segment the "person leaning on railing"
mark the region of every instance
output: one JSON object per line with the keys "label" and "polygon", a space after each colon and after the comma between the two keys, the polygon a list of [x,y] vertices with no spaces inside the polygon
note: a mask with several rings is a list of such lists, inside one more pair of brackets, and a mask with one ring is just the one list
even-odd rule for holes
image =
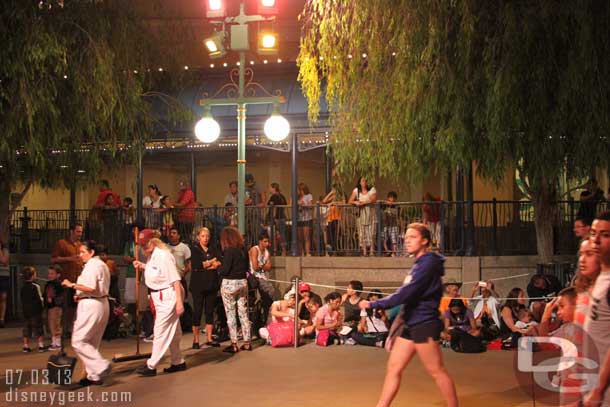
{"label": "person leaning on railing", "polygon": [[366,177],[360,177],[358,182],[349,199],[349,203],[359,208],[357,217],[358,235],[360,247],[362,251],[363,256],[372,255],[374,250],[374,245],[376,226],[378,221],[375,209],[372,205],[377,201],[377,193],[375,187],[368,184]]}

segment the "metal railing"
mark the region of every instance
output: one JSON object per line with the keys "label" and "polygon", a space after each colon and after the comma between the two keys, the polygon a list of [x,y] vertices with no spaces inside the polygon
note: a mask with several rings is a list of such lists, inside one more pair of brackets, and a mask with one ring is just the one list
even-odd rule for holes
{"label": "metal railing", "polygon": [[[246,245],[256,245],[259,233],[265,229],[271,237],[273,253],[290,255],[292,228],[295,223],[298,230],[299,253],[317,256],[328,255],[352,256],[361,254],[364,243],[375,256],[403,255],[403,232],[410,222],[426,222],[432,231],[433,243],[442,254],[453,255],[536,255],[536,242],[533,205],[528,201],[491,201],[467,202],[403,202],[390,204],[381,202],[363,208],[345,204],[317,205],[299,208],[297,221],[293,223],[290,206],[246,207]],[[121,254],[125,244],[131,237],[132,216],[120,209],[64,210],[29,210],[25,208],[13,213],[11,220],[11,251],[21,253],[50,253],[58,240],[66,236],[71,223],[81,223],[84,227],[84,239],[91,239],[106,244],[111,254]],[[206,227],[210,230],[213,242],[217,242],[223,227],[237,224],[236,207],[213,206],[184,209],[143,209],[142,227],[159,229],[166,238],[172,226],[178,227],[184,242],[195,242],[198,228]],[[575,254],[578,242],[572,231],[573,220],[585,211],[599,213],[609,209],[606,202],[598,203],[594,208],[581,206],[579,201],[562,201],[557,204],[553,219],[555,238],[555,254]]]}

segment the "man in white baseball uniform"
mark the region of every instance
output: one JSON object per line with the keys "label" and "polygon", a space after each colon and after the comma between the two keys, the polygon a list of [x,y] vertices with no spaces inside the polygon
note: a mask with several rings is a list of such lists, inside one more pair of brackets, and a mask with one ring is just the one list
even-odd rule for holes
{"label": "man in white baseball uniform", "polygon": [[186,370],[186,365],[180,351],[180,343],[182,332],[179,319],[184,311],[183,301],[184,294],[181,282],[181,277],[176,267],[176,262],[173,256],[165,244],[157,238],[153,238],[153,230],[145,229],[139,235],[138,244],[142,246],[148,258],[147,264],[134,260],[134,267],[144,269],[145,284],[149,289],[156,313],[155,318],[153,348],[151,356],[146,363],[135,371],[142,376],[155,376],[157,365],[169,348],[171,356],[171,366],[164,369],[165,374]]}

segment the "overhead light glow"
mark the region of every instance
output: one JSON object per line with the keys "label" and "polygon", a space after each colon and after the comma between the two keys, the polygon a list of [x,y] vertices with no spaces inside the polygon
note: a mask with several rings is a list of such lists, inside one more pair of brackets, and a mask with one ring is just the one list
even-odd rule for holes
{"label": "overhead light glow", "polygon": [[217,45],[214,40],[209,39],[211,40],[206,40],[205,44],[209,52],[213,53],[218,51],[218,49]]}
{"label": "overhead light glow", "polygon": [[261,55],[270,55],[278,53],[278,37],[276,33],[272,32],[260,32],[258,36],[258,47],[257,52]]}
{"label": "overhead light glow", "polygon": [[207,48],[208,54],[211,58],[218,58],[222,57],[226,55],[226,51],[224,43],[225,36],[223,32],[215,32],[213,35],[203,40],[206,48]]}
{"label": "overhead light glow", "polygon": [[209,10],[213,11],[217,11],[221,9],[222,7],[222,0],[209,0],[208,2]]}
{"label": "overhead light glow", "polygon": [[266,48],[272,48],[275,46],[276,42],[276,38],[274,35],[270,34],[266,34],[263,36],[262,43],[263,47]]}

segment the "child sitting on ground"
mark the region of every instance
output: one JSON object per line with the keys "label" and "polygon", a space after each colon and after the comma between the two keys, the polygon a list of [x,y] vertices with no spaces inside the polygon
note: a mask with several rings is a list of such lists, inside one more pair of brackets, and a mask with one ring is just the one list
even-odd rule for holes
{"label": "child sitting on ground", "polygon": [[533,327],[539,324],[533,320],[532,312],[526,308],[521,308],[518,313],[519,320],[515,323],[515,326],[520,329],[527,330],[532,327]]}
{"label": "child sitting on ground", "polygon": [[21,290],[21,294],[22,310],[25,321],[25,325],[23,329],[23,352],[26,353],[32,352],[29,343],[29,338],[33,335],[38,338],[38,351],[43,352],[48,351],[44,344],[42,317],[43,309],[43,304],[42,291],[40,285],[36,283],[36,269],[28,265],[22,269],[24,284]]}
{"label": "child sitting on ground", "polygon": [[301,323],[302,326],[300,332],[301,337],[311,339],[315,338],[316,330],[316,315],[318,311],[322,306],[322,300],[320,296],[314,293],[310,293],[310,297],[306,305],[308,312],[309,317],[306,321],[302,320]]}
{"label": "child sitting on ground", "polygon": [[445,313],[443,318],[445,329],[441,334],[442,339],[449,342],[452,349],[457,352],[462,352],[471,353],[483,351],[482,343],[478,337],[480,336],[480,331],[476,326],[473,312],[466,307],[460,298],[455,298],[450,301],[449,308]]}
{"label": "child sitting on ground", "polygon": [[331,344],[339,344],[340,342],[338,332],[341,328],[343,323],[343,318],[341,312],[339,311],[341,304],[341,295],[337,292],[332,292],[325,297],[326,304],[319,309],[316,314],[316,343],[322,346],[327,346]]}
{"label": "child sitting on ground", "polygon": [[[385,341],[388,335],[389,321],[385,312],[383,309],[361,309],[361,321],[358,330],[352,331],[351,336],[355,343],[366,346],[373,346],[382,347],[385,345]],[[373,302],[383,297],[380,291],[374,291],[369,294],[367,300]]]}
{"label": "child sitting on ground", "polygon": [[48,281],[45,286],[44,293],[44,303],[47,310],[47,322],[52,338],[51,345],[49,349],[56,350],[61,348],[62,324],[62,312],[64,292],[61,283],[61,274],[62,268],[58,265],[51,265],[48,270]]}
{"label": "child sitting on ground", "polygon": [[271,324],[276,324],[280,322],[287,322],[294,321],[296,298],[294,290],[291,289],[284,295],[284,299],[273,302],[270,311],[272,322],[266,327],[259,328],[259,336],[263,339],[270,345],[274,342],[269,328]]}

